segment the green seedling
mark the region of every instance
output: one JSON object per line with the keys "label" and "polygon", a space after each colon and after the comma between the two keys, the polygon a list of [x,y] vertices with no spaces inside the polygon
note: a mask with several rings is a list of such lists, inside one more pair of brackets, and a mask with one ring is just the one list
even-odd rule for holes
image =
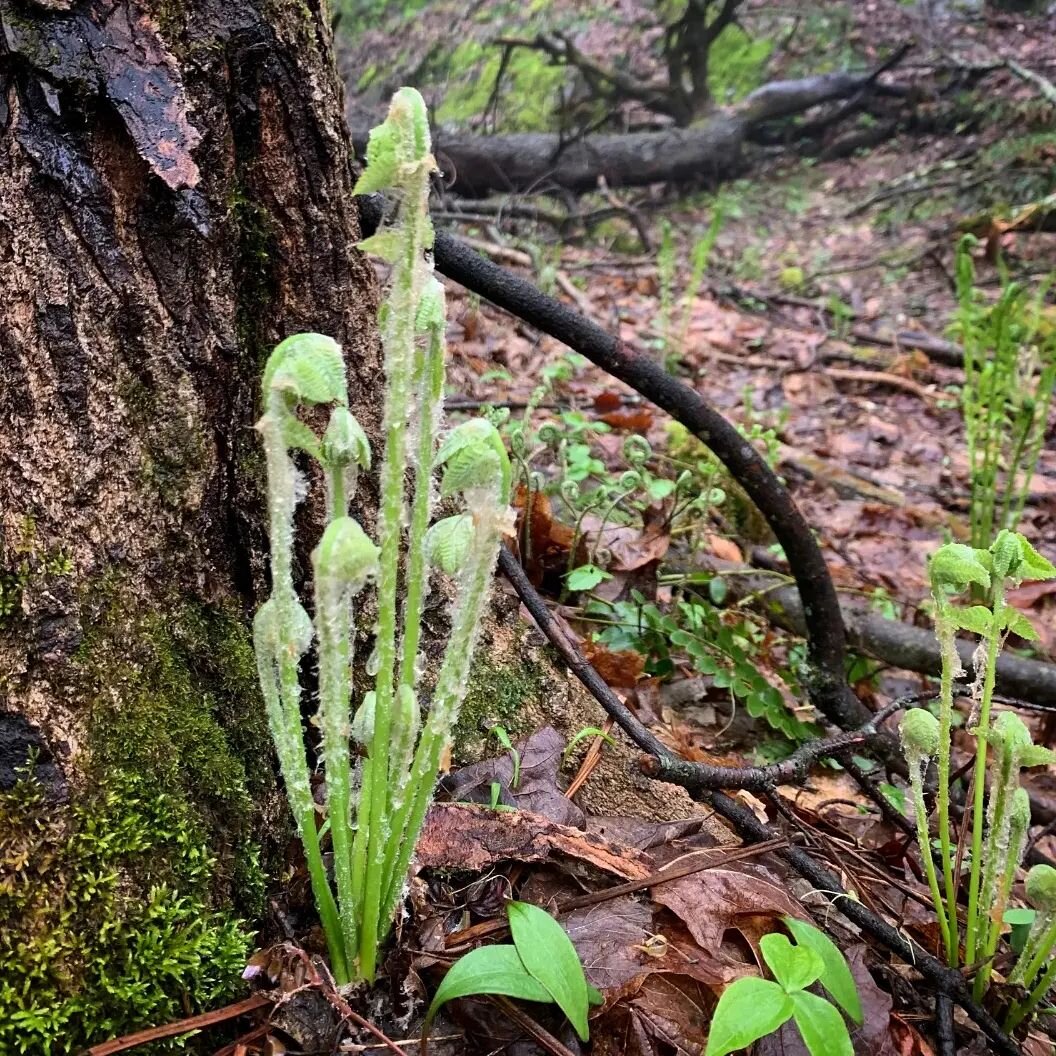
{"label": "green seedling", "polygon": [[511,789],[515,790],[520,786],[521,768],[521,759],[519,751],[513,746],[507,730],[501,725],[492,726],[489,732],[497,739],[505,750],[510,754],[513,767],[513,772],[511,780]]}
{"label": "green seedling", "polygon": [[612,748],[616,748],[616,743],[612,737],[599,728],[587,726],[577,732],[567,745],[562,755],[562,766],[566,765],[578,744],[585,739],[592,737],[599,737]]}
{"label": "green seedling", "polygon": [[564,929],[544,910],[526,903],[510,901],[507,909],[513,944],[481,947],[463,956],[449,970],[429,1007],[423,1029],[426,1034],[441,1005],[455,998],[490,994],[558,1005],[582,1041],[589,1041],[588,1013],[590,1006],[603,1003],[603,996],[587,982],[578,954]]}
{"label": "green seedling", "polygon": [[[394,218],[361,246],[391,264],[388,296],[381,315],[386,384],[377,546],[347,512],[360,472],[371,468],[370,444],[349,409],[344,359],[335,341],[319,334],[298,334],[283,341],[268,359],[263,380],[264,415],[258,424],[267,458],[272,594],[255,616],[255,648],[269,724],[300,835],[336,981],[375,977],[378,948],[389,929],[434,786],[440,759],[461,705],[502,532],[509,523],[510,465],[497,431],[485,420],[466,421],[437,446],[444,381],[445,295],[430,266],[433,231],[427,208],[430,174],[435,171],[424,102],[412,88],[397,91],[385,122],[372,132],[357,193],[388,190],[399,206]],[[327,525],[313,554],[314,614],[310,617],[297,596],[293,576],[294,512],[306,485],[290,453],[299,452],[319,463],[326,482]],[[333,890],[323,862],[301,720],[300,666],[314,642],[318,656],[321,751],[327,782],[327,821],[333,849]],[[455,580],[450,633],[424,722],[419,701],[420,642],[424,597],[433,569]],[[365,665],[374,687],[354,705],[352,680],[353,602],[373,582],[377,589],[374,651]],[[439,492],[462,510],[431,525],[436,469],[443,469]],[[300,419],[300,407],[330,407],[329,423],[321,437]]]}
{"label": "green seedling", "polygon": [[[712,1018],[705,1056],[722,1056],[746,1048],[793,1020],[810,1056],[853,1056],[853,1049],[844,1014],[859,1026],[864,1020],[854,980],[843,954],[823,932],[806,922],[787,917],[783,919],[796,941],[776,932],[759,940],[763,958],[774,977],[773,981],[753,976],[738,979],[724,989]],[[828,999],[810,991],[816,983],[826,990]]]}

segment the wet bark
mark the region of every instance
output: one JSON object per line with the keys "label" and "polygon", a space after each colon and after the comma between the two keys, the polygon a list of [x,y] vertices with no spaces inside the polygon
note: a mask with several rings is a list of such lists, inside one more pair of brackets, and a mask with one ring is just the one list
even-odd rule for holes
{"label": "wet bark", "polygon": [[[376,433],[380,408],[374,272],[354,247],[359,232],[341,88],[333,65],[325,4],[295,0],[0,0],[0,488],[0,790],[10,787],[31,753],[54,799],[133,761],[155,736],[157,772],[171,764],[186,797],[209,812],[211,790],[198,791],[195,765],[179,760],[178,707],[196,694],[196,724],[216,722],[216,749],[231,763],[251,724],[235,705],[259,712],[259,703],[211,686],[232,683],[223,658],[228,647],[247,660],[247,619],[264,585],[263,473],[253,426],[262,363],[273,345],[289,333],[310,329],[333,335],[346,349],[354,411]],[[113,744],[114,729],[133,719],[144,694],[154,694],[158,719],[142,716],[124,744]],[[258,739],[251,757],[237,760],[252,780],[272,779]],[[162,696],[176,686],[181,698],[164,710]]]}

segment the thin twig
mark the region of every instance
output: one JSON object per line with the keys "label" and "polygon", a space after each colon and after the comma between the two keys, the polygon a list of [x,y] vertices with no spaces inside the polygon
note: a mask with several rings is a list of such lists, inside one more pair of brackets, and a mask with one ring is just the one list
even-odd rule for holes
{"label": "thin twig", "polygon": [[154,1042],[194,1031],[235,1018],[256,1009],[274,1004],[274,1000],[263,994],[257,994],[243,1000],[216,1010],[187,1018],[173,1023],[149,1028],[95,1045],[87,1050],[86,1056],[108,1056]]}

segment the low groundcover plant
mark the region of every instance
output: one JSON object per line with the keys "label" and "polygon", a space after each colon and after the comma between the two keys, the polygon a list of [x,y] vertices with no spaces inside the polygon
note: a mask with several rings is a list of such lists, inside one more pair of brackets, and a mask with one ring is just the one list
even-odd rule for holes
{"label": "low groundcover plant", "polygon": [[[377,546],[348,512],[358,472],[371,468],[371,450],[364,432],[349,411],[344,361],[338,344],[321,334],[297,334],[275,347],[263,377],[264,414],[258,424],[267,459],[272,593],[256,615],[254,634],[263,697],[289,800],[300,834],[337,983],[375,978],[378,947],[390,927],[434,786],[442,752],[457,719],[502,534],[509,523],[510,465],[495,427],[482,420],[468,420],[437,446],[444,377],[445,292],[431,272],[433,231],[427,208],[430,175],[435,170],[424,103],[416,91],[397,91],[385,122],[372,132],[357,194],[387,189],[399,212],[361,247],[391,264],[389,295],[380,315],[386,380]],[[310,616],[296,594],[293,577],[294,510],[308,488],[292,453],[317,461],[326,480],[327,525],[313,554],[314,616]],[[318,724],[327,788],[327,817],[333,852],[333,889],[324,866],[302,727],[300,668],[314,641],[318,659]],[[450,635],[423,723],[420,644],[422,615],[431,566],[454,578]],[[365,666],[374,688],[353,702],[353,600],[372,582],[377,583],[376,645]],[[461,511],[432,524],[435,468],[443,466],[439,495],[461,505]],[[300,418],[300,407],[330,407],[329,422],[321,437]]]}

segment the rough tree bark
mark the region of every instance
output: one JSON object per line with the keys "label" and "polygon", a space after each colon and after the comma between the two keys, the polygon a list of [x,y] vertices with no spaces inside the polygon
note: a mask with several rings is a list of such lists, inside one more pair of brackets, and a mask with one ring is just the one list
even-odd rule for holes
{"label": "rough tree bark", "polygon": [[[380,417],[374,272],[354,247],[359,232],[341,89],[332,61],[326,5],[319,0],[0,0],[0,567],[0,989],[0,1046],[30,1037],[33,1008],[69,1018],[54,1052],[125,1025],[180,1014],[182,1003],[220,995],[228,979],[194,992],[194,971],[172,979],[140,963],[146,989],[135,997],[92,993],[100,972],[120,988],[123,948],[134,949],[151,885],[166,884],[169,899],[217,907],[262,890],[253,847],[263,806],[277,805],[246,623],[265,576],[261,462],[253,429],[262,360],[281,337],[306,328],[331,334],[346,347],[355,412],[369,429]],[[101,968],[86,957],[93,902],[106,907],[113,964]],[[217,858],[216,867],[188,878],[175,830]],[[83,831],[93,828],[113,838],[102,860],[85,867]],[[34,768],[47,793],[44,803],[18,779]],[[95,868],[117,872],[102,895],[89,886]],[[158,802],[174,829],[156,831]]]}

